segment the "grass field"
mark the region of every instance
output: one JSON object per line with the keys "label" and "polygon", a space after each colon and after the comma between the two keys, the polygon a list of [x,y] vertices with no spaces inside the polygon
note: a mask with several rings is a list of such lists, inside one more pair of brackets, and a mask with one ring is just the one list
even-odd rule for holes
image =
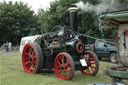
{"label": "grass field", "polygon": [[[103,74],[103,70],[107,67],[111,65],[112,64],[100,63],[100,70],[97,76],[96,77],[86,76],[81,74],[81,72],[77,71],[74,76],[72,80],[67,81],[61,80],[56,77],[55,73],[48,73],[44,72],[46,73],[34,74],[35,75],[25,73],[23,70],[21,60],[21,56],[0,56],[0,85],[86,85],[90,83],[107,83],[111,82],[111,78]],[[124,81],[127,83],[128,85],[128,81]]]}

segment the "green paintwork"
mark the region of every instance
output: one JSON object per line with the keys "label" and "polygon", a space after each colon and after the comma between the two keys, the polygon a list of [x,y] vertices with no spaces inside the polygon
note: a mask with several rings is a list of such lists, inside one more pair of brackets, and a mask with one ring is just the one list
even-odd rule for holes
{"label": "green paintwork", "polygon": [[[104,13],[99,16],[99,29],[103,38],[104,37],[104,32],[103,32],[103,29],[106,29],[104,28],[104,23],[106,19],[110,21],[112,20],[113,21],[114,20],[114,22],[116,22],[120,24],[120,23],[125,23],[125,22],[128,22],[128,9],[127,10],[123,10],[123,11],[115,11],[115,12]],[[112,25],[112,22],[111,25],[109,24],[109,26],[110,28],[117,28],[116,26],[115,27],[111,26]],[[113,24],[114,25],[114,24]]]}
{"label": "green paintwork", "polygon": [[122,71],[118,71],[109,69],[105,69],[107,70],[104,70],[104,74],[108,75],[112,77],[115,77],[124,79],[128,79],[128,72]]}
{"label": "green paintwork", "polygon": [[50,47],[59,48],[63,48],[67,45],[64,44],[66,43],[62,41],[58,42],[55,42],[50,45]]}
{"label": "green paintwork", "polygon": [[56,39],[54,42],[51,42],[51,37],[50,39],[51,36],[55,39],[59,38],[58,37],[58,32],[49,32],[51,33],[46,33],[45,36],[47,39],[45,45],[45,47],[47,42],[48,47],[59,48],[64,48],[66,46],[64,41],[58,41],[58,39],[56,43]]}
{"label": "green paintwork", "polygon": [[122,18],[120,19],[125,18],[125,19],[128,18],[128,10],[123,11],[113,12],[107,13],[100,15],[100,19],[102,19],[102,20],[106,18],[109,19],[119,18],[118,19]]}

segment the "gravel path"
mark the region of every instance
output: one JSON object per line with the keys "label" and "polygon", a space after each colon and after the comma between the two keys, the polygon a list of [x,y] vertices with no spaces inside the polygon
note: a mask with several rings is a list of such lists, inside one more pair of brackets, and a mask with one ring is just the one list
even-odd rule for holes
{"label": "gravel path", "polygon": [[0,56],[19,56],[20,55],[19,51],[6,52],[5,50],[1,50],[0,52]]}

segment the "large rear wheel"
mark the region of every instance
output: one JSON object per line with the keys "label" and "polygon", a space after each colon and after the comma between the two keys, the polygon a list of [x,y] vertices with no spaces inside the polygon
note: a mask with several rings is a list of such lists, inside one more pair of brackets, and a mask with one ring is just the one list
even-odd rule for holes
{"label": "large rear wheel", "polygon": [[86,51],[83,56],[83,59],[84,57],[88,65],[88,68],[85,70],[80,71],[82,72],[82,74],[91,76],[95,76],[98,72],[99,68],[99,61],[97,57],[94,53],[95,52],[90,51]]}
{"label": "large rear wheel", "polygon": [[62,53],[58,54],[55,60],[54,67],[56,74],[59,79],[66,80],[71,80],[74,74],[75,68],[75,66],[72,58],[69,54],[64,52],[65,53]]}
{"label": "large rear wheel", "polygon": [[32,74],[39,73],[41,71],[43,63],[43,58],[42,54],[41,49],[38,44],[34,42],[35,43],[30,43],[26,44],[23,50],[22,57],[22,64],[25,72],[28,73]]}

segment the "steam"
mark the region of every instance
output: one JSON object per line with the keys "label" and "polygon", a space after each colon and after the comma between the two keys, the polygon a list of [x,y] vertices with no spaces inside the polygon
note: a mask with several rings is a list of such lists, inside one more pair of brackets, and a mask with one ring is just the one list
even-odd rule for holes
{"label": "steam", "polygon": [[82,11],[89,12],[94,12],[98,15],[104,12],[113,11],[121,10],[125,8],[125,9],[128,8],[128,3],[124,3],[120,4],[118,0],[102,0],[102,2],[96,5],[93,5],[88,2],[84,4],[85,3],[81,1],[77,3],[76,2],[77,7],[81,9]]}

